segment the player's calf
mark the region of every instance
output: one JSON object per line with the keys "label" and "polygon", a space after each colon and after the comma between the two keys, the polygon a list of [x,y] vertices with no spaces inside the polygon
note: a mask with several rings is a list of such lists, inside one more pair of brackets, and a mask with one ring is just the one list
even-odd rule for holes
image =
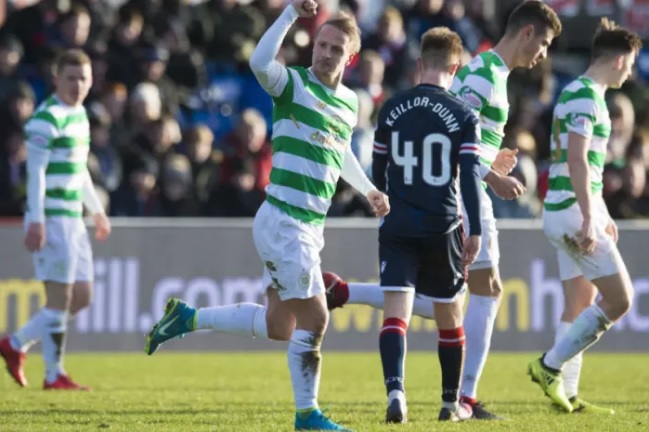
{"label": "player's calf", "polygon": [[385,292],[384,320],[382,329],[379,338],[379,345],[384,377],[384,382],[388,399],[388,407],[386,411],[386,423],[405,423],[407,419],[407,411],[404,384],[404,361],[406,353],[406,335],[412,307],[413,292]]}
{"label": "player's calf", "polygon": [[502,294],[502,282],[497,267],[491,263],[478,263],[473,264],[479,266],[482,264],[489,267],[478,268],[470,267],[468,282],[469,290],[472,295],[485,296],[497,298],[500,298]]}
{"label": "player's calf", "polygon": [[622,317],[630,307],[632,294],[632,288],[626,270],[619,273],[595,279],[592,282],[597,286],[603,297],[600,302],[589,307],[577,318],[567,331],[565,335],[559,339],[547,353],[543,360],[544,365],[555,370],[562,370],[566,363],[598,341],[601,336],[612,327],[615,321]]}
{"label": "player's calf", "polygon": [[381,359],[383,367],[384,381],[388,398],[388,406],[386,412],[386,423],[405,423],[407,420],[407,413],[404,383],[404,360],[406,352],[406,334],[408,325],[407,322],[399,318],[390,317],[385,319],[382,328],[379,339],[379,344]]}
{"label": "player's calf", "polygon": [[[296,318],[296,328],[293,332],[288,345],[288,363],[295,403],[297,418],[306,421],[318,408],[318,391],[321,373],[321,342],[324,335],[328,320],[328,314],[325,300],[320,296],[304,299],[294,299],[286,300],[287,305]],[[316,429],[328,429],[326,428],[312,428]]]}
{"label": "player's calf", "polygon": [[477,400],[478,385],[488,357],[493,331],[502,293],[502,285],[496,267],[469,271],[469,289],[471,293],[464,322],[467,350],[461,392],[462,396]]}
{"label": "player's calf", "polygon": [[464,420],[466,416],[471,417],[471,411],[469,406],[458,402],[460,385],[465,353],[465,337],[462,323],[461,296],[449,302],[435,302],[435,316],[439,328],[438,353],[442,375],[442,410],[440,414],[440,420],[449,420],[453,421]]}

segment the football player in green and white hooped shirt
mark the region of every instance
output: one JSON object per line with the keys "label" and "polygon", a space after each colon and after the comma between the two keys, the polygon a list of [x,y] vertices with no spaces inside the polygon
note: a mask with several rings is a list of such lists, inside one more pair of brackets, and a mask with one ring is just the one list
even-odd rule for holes
{"label": "football player in green and white hooped shirt", "polygon": [[[499,196],[506,199],[518,198],[525,188],[515,179],[507,176],[516,164],[515,151],[500,150],[509,109],[507,98],[507,80],[510,70],[517,68],[530,68],[545,57],[551,41],[561,33],[561,23],[553,10],[539,1],[531,0],[521,3],[510,15],[504,36],[494,49],[479,55],[457,73],[450,91],[474,109],[480,118],[482,142],[480,149],[482,163],[481,174],[485,182]],[[472,406],[474,419],[498,419],[477,402],[477,385],[486,361],[502,289],[498,268],[499,252],[496,227],[490,197],[483,191],[481,212],[482,226],[482,248],[475,263],[469,267],[468,283],[471,294],[464,324],[466,343],[466,353],[461,392],[461,402]],[[374,284],[335,284],[330,295],[330,309],[345,304],[364,304],[383,309],[383,294]],[[412,313],[427,318],[433,318],[432,302],[415,297]]]}
{"label": "football player in green and white hooped shirt", "polygon": [[[484,180],[491,185],[489,177],[494,171],[502,175],[508,174],[516,163],[516,151],[500,150],[510,107],[507,98],[507,79],[510,71],[516,68],[530,68],[546,57],[548,48],[554,38],[561,34],[562,26],[555,12],[548,6],[539,1],[527,1],[520,4],[511,14],[508,20],[504,36],[493,49],[477,56],[457,74],[450,91],[474,108],[480,118],[482,143],[480,149]],[[502,287],[498,269],[499,263],[498,235],[490,196],[483,190],[481,215],[482,221],[482,248],[475,263],[469,267],[468,286],[471,293],[464,323],[466,342],[466,355],[461,392],[461,401],[472,406],[474,418],[487,419],[499,418],[484,409],[477,399],[477,386],[488,355],[495,319],[500,302]],[[495,193],[506,198],[500,191],[494,188]]]}
{"label": "football player in green and white hooped shirt", "polygon": [[313,59],[311,68],[285,67],[275,59],[287,32],[298,17],[310,17],[316,15],[317,3],[312,0],[294,0],[266,32],[259,42],[250,60],[251,67],[260,84],[273,97],[273,165],[265,203],[260,207],[254,221],[253,236],[256,248],[264,264],[264,286],[268,287],[268,307],[249,303],[197,310],[176,299],[169,300],[165,314],[148,336],[145,351],[151,354],[165,341],[180,334],[199,329],[207,329],[268,339],[289,340],[288,359],[296,406],[295,430],[346,430],[324,416],[318,407],[317,394],[320,376],[320,345],[328,320],[325,289],[320,267],[320,252],[324,244],[323,233],[324,220],[340,177],[366,196],[377,214],[383,217],[389,210],[388,198],[374,188],[350,149],[351,132],[357,121],[358,102],[355,93],[341,84],[344,68],[360,48],[360,32],[354,19],[346,15],[335,16],[321,26],[314,41]]}
{"label": "football player in green and white hooped shirt", "polygon": [[[602,182],[607,145],[611,131],[611,124],[604,96],[607,88],[619,88],[629,76],[642,44],[639,36],[604,19],[593,40],[590,65],[586,72],[563,90],[554,111],[552,131],[552,163],[550,167],[548,191],[544,202],[543,223],[546,236],[557,251],[558,265],[566,302],[553,347],[542,357],[529,365],[528,372],[554,402],[567,411],[586,411],[610,413],[614,411],[584,402],[577,394],[583,352],[629,310],[633,295],[633,287],[624,263],[617,247],[617,228],[610,216],[602,196]],[[602,299],[594,304],[598,290]]]}
{"label": "football player in green and white hooped shirt", "polygon": [[56,63],[55,92],[38,107],[25,126],[27,154],[27,210],[25,216],[26,235],[25,246],[32,253],[36,278],[45,284],[46,304],[18,331],[0,341],[0,353],[4,357],[9,373],[20,386],[27,386],[23,368],[27,350],[40,338],[46,370],[44,389],[83,390],[89,389],[72,381],[63,368],[63,354],[65,347],[65,334],[69,315],[73,316],[88,305],[92,297],[93,261],[91,246],[82,216],[84,204],[94,217],[96,238],[101,241],[109,236],[111,228],[95,190],[87,168],[90,139],[89,121],[83,103],[92,85],[91,60],[82,50],[70,50],[63,53]]}

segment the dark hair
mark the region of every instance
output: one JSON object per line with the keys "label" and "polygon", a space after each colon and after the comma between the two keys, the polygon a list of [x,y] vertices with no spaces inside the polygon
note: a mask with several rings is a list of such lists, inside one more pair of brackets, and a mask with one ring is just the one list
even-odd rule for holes
{"label": "dark hair", "polygon": [[533,25],[536,33],[540,33],[550,28],[554,32],[554,37],[558,37],[562,31],[562,25],[559,18],[556,13],[552,8],[540,1],[536,0],[527,0],[522,3],[512,11],[507,21],[506,32],[510,34],[517,32],[524,27],[528,25]]}
{"label": "dark hair", "polygon": [[628,54],[633,52],[637,54],[642,47],[642,42],[639,36],[634,32],[618,26],[613,22],[604,17],[601,22],[593,39],[591,51],[591,58],[593,62],[601,57],[613,55]]}

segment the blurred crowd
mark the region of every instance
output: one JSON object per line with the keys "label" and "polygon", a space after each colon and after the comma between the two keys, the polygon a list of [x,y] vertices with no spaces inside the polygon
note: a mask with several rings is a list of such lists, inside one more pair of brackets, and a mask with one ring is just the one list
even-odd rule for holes
{"label": "blurred crowd", "polygon": [[[91,122],[90,173],[111,216],[253,216],[263,199],[271,168],[271,100],[259,87],[247,64],[257,40],[285,7],[284,0],[44,0],[23,8],[9,2],[0,33],[0,216],[21,216],[25,199],[25,148],[22,126],[39,103],[52,91],[52,61],[66,48],[83,48],[92,58],[94,84],[86,104]],[[483,16],[483,0],[321,0],[317,17],[300,21],[290,30],[280,56],[284,63],[309,65],[310,48],[318,26],[340,8],[356,15],[363,33],[363,49],[348,68],[344,81],[359,97],[359,120],[351,146],[365,169],[371,166],[374,118],[383,101],[395,92],[417,83],[416,56],[420,35],[432,26],[446,25],[460,34],[465,44],[465,62],[478,52],[491,48],[501,35],[502,27]],[[561,88],[584,69],[557,72],[551,52],[549,60],[528,71],[513,71],[509,82],[511,110],[505,141],[506,147],[519,149],[519,163],[514,173],[527,187],[527,192],[518,202],[495,201],[496,217],[535,218],[540,214],[550,156],[550,128],[553,104]],[[608,92],[613,128],[606,169],[604,193],[612,215],[617,218],[649,217],[649,98],[641,78],[635,77],[619,92]],[[372,216],[365,200],[341,180],[329,216]],[[570,54],[585,57],[586,52]]]}

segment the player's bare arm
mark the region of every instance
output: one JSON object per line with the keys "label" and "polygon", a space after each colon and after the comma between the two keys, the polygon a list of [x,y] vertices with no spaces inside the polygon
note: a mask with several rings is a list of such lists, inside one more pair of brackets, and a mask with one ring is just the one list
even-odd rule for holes
{"label": "player's bare arm", "polygon": [[366,197],[374,212],[378,217],[382,217],[388,214],[390,209],[389,201],[387,195],[379,191],[375,185],[371,182],[363,170],[356,157],[351,150],[351,147],[348,147],[345,156],[341,177],[343,179]]}
{"label": "player's bare arm", "polygon": [[27,171],[28,175],[27,186],[27,205],[29,209],[29,223],[24,241],[26,249],[31,253],[39,251],[45,246],[46,237],[44,207],[46,184],[45,174],[47,165],[49,164],[50,152],[48,149],[48,140],[44,137],[33,135],[28,137],[26,145],[27,151]]}
{"label": "player's bare arm", "polygon": [[95,226],[95,238],[99,241],[105,241],[109,236],[111,232],[111,226],[101,202],[97,194],[89,172],[86,170],[83,188],[83,203],[90,213],[93,219]]}
{"label": "player's bare arm", "polygon": [[30,223],[25,237],[24,243],[26,248],[30,253],[40,251],[44,247],[45,243],[45,227],[43,223]]}
{"label": "player's bare arm", "polygon": [[97,213],[93,215],[93,220],[95,224],[95,236],[96,240],[101,241],[105,241],[110,235],[112,230],[110,222],[107,216],[103,213]]}
{"label": "player's bare arm", "polygon": [[570,177],[577,201],[583,217],[582,229],[577,234],[577,239],[581,250],[585,253],[590,253],[595,247],[595,237],[594,228],[592,222],[592,199],[590,187],[590,173],[587,156],[589,145],[589,141],[586,137],[570,131],[568,141],[567,161],[569,169]]}

